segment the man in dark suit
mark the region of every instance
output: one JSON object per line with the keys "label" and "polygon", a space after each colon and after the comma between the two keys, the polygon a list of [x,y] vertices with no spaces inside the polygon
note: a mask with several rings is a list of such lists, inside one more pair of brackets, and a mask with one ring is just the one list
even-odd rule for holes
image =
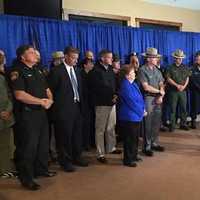
{"label": "man in dark suit", "polygon": [[81,80],[80,73],[76,67],[77,62],[79,54],[79,51],[75,48],[71,47],[67,47],[64,51],[65,59],[63,63],[58,67],[51,70],[49,77],[49,85],[52,90],[54,98],[54,104],[52,108],[52,115],[54,119],[55,123],[55,133],[58,146],[58,156],[59,162],[61,166],[67,172],[72,172],[76,170],[73,164],[84,167],[85,166],[89,166],[87,162],[81,158],[82,147],[81,120],[82,91],[81,88]]}

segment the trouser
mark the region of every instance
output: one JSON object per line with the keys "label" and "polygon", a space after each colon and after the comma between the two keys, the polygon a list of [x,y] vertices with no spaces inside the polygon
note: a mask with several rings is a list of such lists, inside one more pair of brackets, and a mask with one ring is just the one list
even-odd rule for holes
{"label": "trouser", "polygon": [[85,150],[89,150],[92,145],[92,138],[94,134],[93,115],[93,110],[89,107],[87,107],[87,109],[85,111],[82,122],[83,123],[82,130],[83,143],[83,147]]}
{"label": "trouser", "polygon": [[[95,141],[96,139],[97,156],[100,157],[104,156],[105,154],[105,149],[104,138],[106,142],[106,152],[110,153],[111,152],[114,150],[115,150],[116,142],[115,127],[116,121],[116,110],[115,105],[113,106],[96,106],[96,123],[95,121],[96,136]],[[104,137],[105,135],[105,139]]]}
{"label": "trouser", "polygon": [[161,107],[162,111],[162,115],[161,120],[162,118],[162,124],[164,125],[168,124],[166,123],[169,119],[170,112],[170,108],[169,95],[167,91],[163,99],[162,108]]}
{"label": "trouser", "polygon": [[170,116],[171,126],[174,130],[176,123],[176,115],[177,105],[179,105],[180,109],[180,118],[181,120],[180,125],[183,126],[181,125],[186,125],[187,112],[186,107],[187,100],[186,91],[181,92],[175,91],[170,91],[169,95],[170,103],[170,109],[171,113]]}
{"label": "trouser", "polygon": [[44,173],[49,170],[48,169],[48,155],[49,143],[48,126],[48,122],[46,112],[45,110],[34,110],[30,111],[22,111],[20,123],[21,131],[19,135],[18,133],[18,137],[17,140],[21,140],[20,143],[22,145],[21,148],[19,166],[19,177],[22,182],[28,182],[32,181],[35,175]]}
{"label": "trouser", "polygon": [[55,128],[54,121],[49,120],[48,122],[49,124],[49,149],[50,159],[58,158],[57,157],[57,148],[58,144],[56,144],[55,133]]}
{"label": "trouser", "polygon": [[14,143],[13,145],[12,129],[10,128],[5,128],[7,129],[0,130],[0,174],[3,174],[5,172],[9,172],[12,168],[13,170],[13,165],[11,161],[12,157],[13,147]]}
{"label": "trouser", "polygon": [[198,112],[199,114],[200,108],[199,110],[200,106],[199,108],[200,96],[200,92],[198,91],[191,91],[191,115],[192,121],[195,121],[197,117]]}
{"label": "trouser", "polygon": [[66,166],[64,165],[68,163],[66,162],[71,162],[75,160],[77,160],[81,157],[82,147],[82,127],[81,129],[82,123],[82,119],[80,111],[80,107],[78,103],[77,102],[74,106],[74,112],[70,115],[65,118],[67,119],[60,120],[56,120],[55,123],[55,128],[56,138],[58,146],[58,159],[61,166]]}
{"label": "trouser", "polygon": [[140,128],[141,123],[139,122],[124,121],[120,121],[120,132],[124,133],[123,134],[123,142],[124,152],[124,156],[123,160],[124,164],[129,164],[132,162],[136,161],[137,156],[138,152],[138,144],[140,132],[141,129]]}
{"label": "trouser", "polygon": [[14,140],[15,148],[14,157],[14,161],[15,165],[17,171],[19,171],[19,166],[21,158],[23,152],[22,145],[22,141],[21,137],[22,133],[20,132],[24,131],[20,128],[21,124],[20,122],[19,124],[19,119],[18,122],[17,120],[13,126]]}
{"label": "trouser", "polygon": [[151,150],[152,145],[158,145],[158,138],[160,126],[161,120],[161,106],[155,103],[156,97],[155,97],[147,96],[149,97],[145,97],[145,102],[147,114],[144,121],[145,125],[144,138],[144,147],[142,147],[146,150]]}

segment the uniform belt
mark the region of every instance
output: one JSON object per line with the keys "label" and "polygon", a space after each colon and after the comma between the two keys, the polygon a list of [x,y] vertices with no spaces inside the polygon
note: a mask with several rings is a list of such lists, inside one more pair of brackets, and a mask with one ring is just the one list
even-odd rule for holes
{"label": "uniform belt", "polygon": [[155,97],[159,94],[148,93],[146,93],[145,96]]}
{"label": "uniform belt", "polygon": [[32,108],[28,106],[24,106],[23,109],[23,110],[28,111],[33,111],[42,110],[44,109],[40,106],[33,108]]}

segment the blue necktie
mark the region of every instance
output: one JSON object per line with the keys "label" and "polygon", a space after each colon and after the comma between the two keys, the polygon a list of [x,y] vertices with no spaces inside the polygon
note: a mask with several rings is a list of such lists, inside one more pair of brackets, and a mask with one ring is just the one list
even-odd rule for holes
{"label": "blue necktie", "polygon": [[71,82],[74,94],[74,99],[78,101],[80,101],[79,96],[78,89],[78,85],[76,79],[75,79],[72,67],[71,66],[70,71]]}

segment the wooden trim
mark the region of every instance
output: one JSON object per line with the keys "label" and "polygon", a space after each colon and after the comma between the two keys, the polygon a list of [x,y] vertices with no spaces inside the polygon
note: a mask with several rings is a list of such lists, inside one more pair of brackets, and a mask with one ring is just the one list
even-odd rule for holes
{"label": "wooden trim", "polygon": [[130,25],[131,25],[131,17],[125,16],[116,15],[108,14],[99,13],[86,11],[81,11],[70,9],[63,9],[63,19],[65,20],[69,20],[69,16],[70,14],[84,16],[96,17],[103,18],[111,19],[120,20],[127,21],[127,24]]}
{"label": "wooden trim", "polygon": [[142,18],[135,18],[136,26],[139,27],[140,27],[140,23],[144,23],[155,24],[161,25],[172,26],[179,27],[179,28],[181,32],[183,24],[178,22],[163,21],[159,20],[146,19]]}

